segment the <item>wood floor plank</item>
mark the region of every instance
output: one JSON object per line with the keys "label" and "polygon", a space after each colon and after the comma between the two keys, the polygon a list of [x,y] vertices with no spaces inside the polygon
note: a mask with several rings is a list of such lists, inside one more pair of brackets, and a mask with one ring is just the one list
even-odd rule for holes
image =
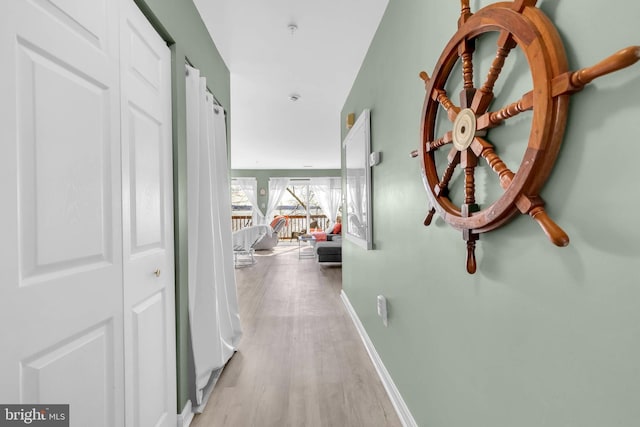
{"label": "wood floor plank", "polygon": [[340,299],[341,283],[341,268],[320,266],[312,259],[298,259],[297,246],[278,245],[275,250],[258,253],[256,265],[236,269],[236,275],[243,336],[239,349],[224,370],[203,413],[193,418],[192,427],[326,427],[395,427],[401,424],[379,379],[353,324]]}

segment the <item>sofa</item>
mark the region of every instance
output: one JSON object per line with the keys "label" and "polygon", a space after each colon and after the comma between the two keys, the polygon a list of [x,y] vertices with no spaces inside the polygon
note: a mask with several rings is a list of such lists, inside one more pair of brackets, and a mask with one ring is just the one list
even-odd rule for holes
{"label": "sofa", "polygon": [[342,236],[338,234],[327,234],[327,240],[316,241],[314,249],[318,263],[322,264],[325,263],[342,263]]}

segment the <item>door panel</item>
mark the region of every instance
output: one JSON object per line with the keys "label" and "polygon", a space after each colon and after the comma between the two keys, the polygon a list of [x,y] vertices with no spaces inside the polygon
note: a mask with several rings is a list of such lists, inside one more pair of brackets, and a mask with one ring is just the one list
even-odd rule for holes
{"label": "door panel", "polygon": [[132,253],[137,253],[156,248],[163,248],[163,212],[161,208],[164,201],[162,187],[156,184],[162,180],[161,172],[164,172],[162,165],[162,124],[134,106],[130,106],[129,115],[131,130],[130,150],[132,173],[130,182],[132,215],[131,222]]}
{"label": "door panel", "polygon": [[94,0],[88,1],[66,0],[33,0],[33,3],[41,7],[62,23],[69,29],[75,31],[77,36],[81,38],[101,49],[105,50],[109,43],[113,44],[114,39],[109,39],[108,20],[104,18],[108,16],[107,0]]}
{"label": "door panel", "polygon": [[168,344],[164,332],[167,325],[166,300],[163,290],[148,298],[132,309],[133,315],[133,336],[139,337],[133,343],[135,370],[139,373],[134,378],[134,388],[136,401],[134,407],[134,415],[135,425],[146,426],[157,425],[159,419],[167,413],[165,397],[156,390],[165,390],[167,386],[167,380],[165,376],[167,362],[166,349]]}
{"label": "door panel", "polygon": [[60,272],[97,263],[97,269],[106,261],[112,262],[109,236],[114,232],[112,225],[112,204],[110,186],[113,178],[109,158],[109,119],[109,88],[74,69],[71,64],[57,64],[56,58],[38,50],[35,46],[18,41],[17,97],[20,110],[17,123],[19,134],[19,204],[23,213],[20,230],[21,234],[22,275],[24,279],[55,271]]}
{"label": "door panel", "polygon": [[[107,410],[114,407],[112,389],[115,376],[112,359],[113,339],[113,323],[105,323],[82,333],[68,341],[52,347],[32,358],[24,360],[21,365],[22,374],[22,402],[73,402],[73,425],[82,426],[96,425],[111,426],[116,425],[113,418],[113,410]],[[68,374],[80,369],[83,373],[83,387],[78,387],[67,379]]]}
{"label": "door panel", "polygon": [[0,401],[6,403],[69,403],[73,414],[71,426],[112,426],[124,423],[123,317],[120,153],[120,89],[118,65],[118,2],[90,1],[92,8],[80,1],[0,1],[0,54],[4,59],[0,72],[0,115],[2,122],[0,129],[0,193],[3,204],[0,214],[0,312],[0,334],[4,343],[0,352]]}
{"label": "door panel", "polygon": [[128,370],[125,380],[127,408],[126,426],[174,426],[176,422],[176,409],[174,288],[172,167],[170,81],[170,50],[131,1],[123,0],[123,20],[121,24],[121,79],[123,87],[122,107],[123,193],[123,228],[125,340],[125,365]]}

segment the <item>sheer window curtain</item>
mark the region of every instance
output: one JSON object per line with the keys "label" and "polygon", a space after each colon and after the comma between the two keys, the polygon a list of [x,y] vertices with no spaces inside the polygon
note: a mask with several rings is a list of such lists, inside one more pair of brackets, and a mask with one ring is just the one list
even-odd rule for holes
{"label": "sheer window curtain", "polygon": [[269,224],[273,218],[273,215],[286,189],[289,184],[290,180],[289,178],[269,178],[269,193],[268,204],[264,220],[266,224]]}
{"label": "sheer window curtain", "polygon": [[259,208],[257,200],[257,182],[256,178],[249,177],[247,178],[233,178],[232,183],[240,187],[247,197],[252,206],[252,225],[258,225],[264,223],[264,218]]}
{"label": "sheer window curtain", "polygon": [[204,407],[212,374],[222,368],[237,348],[241,334],[233,258],[231,227],[231,203],[228,174],[225,117],[223,109],[214,104],[213,96],[206,91],[206,80],[197,69],[187,66],[186,87],[187,153],[188,267],[189,316],[195,381],[191,392],[195,399],[194,406]]}
{"label": "sheer window curtain", "polygon": [[335,223],[342,199],[341,177],[330,177],[328,178],[310,178],[310,188],[315,194],[317,202],[324,213],[329,219],[331,224]]}

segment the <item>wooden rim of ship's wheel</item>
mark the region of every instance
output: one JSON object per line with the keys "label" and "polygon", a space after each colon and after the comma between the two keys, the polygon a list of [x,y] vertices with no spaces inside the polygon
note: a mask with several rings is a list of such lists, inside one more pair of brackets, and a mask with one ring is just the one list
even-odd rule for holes
{"label": "wooden rim of ship's wheel", "polygon": [[[564,47],[555,27],[542,11],[535,7],[537,0],[520,0],[492,4],[472,14],[467,0],[462,0],[458,29],[443,51],[430,78],[425,71],[419,75],[425,81],[426,93],[422,114],[420,150],[413,151],[412,155],[421,159],[423,179],[432,208],[424,221],[427,226],[436,212],[450,225],[463,232],[463,237],[467,242],[467,272],[476,272],[475,244],[479,234],[501,226],[519,212],[528,214],[535,219],[552,242],[561,247],[569,244],[568,235],[550,219],[538,194],[553,168],[563,137],[570,95],[578,91],[595,78],[635,63],[640,56],[640,47],[631,47],[623,50],[592,67],[569,73]],[[521,161],[514,173],[496,152],[490,138],[490,129],[525,111],[532,111],[531,126],[528,143]],[[500,76],[506,58],[516,46],[523,52],[530,70],[533,88],[512,103],[490,110],[494,94],[494,85]],[[473,71],[473,57],[476,40],[485,33],[498,33],[497,51],[486,78],[480,87],[475,86]],[[504,192],[498,199],[482,208],[476,204],[475,189],[475,168],[482,160],[488,164]],[[459,167],[464,175],[464,203],[457,205],[449,198],[449,184],[454,172]],[[435,135],[437,113],[442,107],[450,122],[450,130],[442,135]],[[463,86],[457,105],[446,92],[445,87],[450,79],[459,79]],[[447,155],[447,166],[438,171],[435,153],[443,151]],[[461,64],[462,74],[453,76],[452,71],[459,60]]]}

